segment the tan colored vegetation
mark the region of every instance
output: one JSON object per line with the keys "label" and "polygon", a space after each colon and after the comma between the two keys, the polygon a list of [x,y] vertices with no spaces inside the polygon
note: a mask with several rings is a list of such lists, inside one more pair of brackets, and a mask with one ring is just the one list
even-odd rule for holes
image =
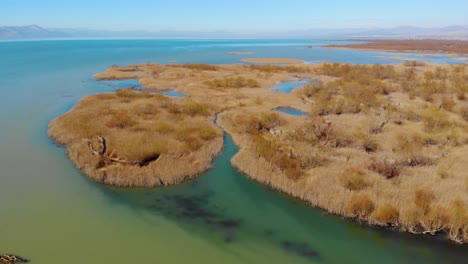
{"label": "tan colored vegetation", "polygon": [[360,219],[364,219],[368,217],[374,210],[375,208],[375,204],[367,194],[359,194],[355,196],[352,196],[348,203],[347,209],[352,216],[357,217]]}
{"label": "tan colored vegetation", "polygon": [[397,223],[399,218],[399,213],[398,209],[394,206],[386,203],[381,205],[378,209],[374,211],[373,216],[374,221],[381,225],[385,225]]}
{"label": "tan colored vegetation", "polygon": [[84,99],[69,112],[51,122],[49,129],[49,135],[58,142],[67,146],[69,155],[76,165],[94,180],[103,183],[121,186],[154,186],[178,183],[187,178],[195,176],[209,168],[212,158],[219,153],[222,147],[221,131],[212,124],[213,116],[216,109],[212,106],[204,103],[194,102],[189,99],[173,99],[160,95],[146,94],[127,89],[103,95],[90,96]]}
{"label": "tan colored vegetation", "polygon": [[324,80],[312,83],[294,92],[300,103],[290,99],[290,103],[302,109],[309,108],[311,118],[289,117],[284,122],[271,122],[266,125],[261,122],[262,111],[272,106],[265,99],[261,105],[244,106],[245,110],[230,110],[222,115],[221,123],[233,137],[242,150],[234,157],[233,164],[252,178],[307,201],[332,213],[353,217],[379,225],[391,225],[410,232],[432,234],[443,231],[451,239],[460,243],[466,242],[467,211],[454,210],[453,204],[456,200],[461,208],[466,208],[468,204],[467,180],[468,122],[464,119],[467,103],[465,99],[468,88],[459,80],[465,80],[468,76],[465,66],[440,66],[416,64],[392,66],[372,65],[323,64],[307,68],[310,78]]}
{"label": "tan colored vegetation", "polygon": [[372,40],[362,44],[336,45],[329,45],[324,47],[335,48],[342,48],[380,50],[398,51],[400,52],[415,51],[444,52],[460,54],[468,54],[468,41],[460,40],[446,40],[426,39],[421,40]]}
{"label": "tan colored vegetation", "polygon": [[[409,232],[432,234],[443,232],[452,240],[462,244],[468,242],[468,100],[468,68],[462,65],[442,66],[414,62],[392,66],[336,64],[302,65],[235,65],[175,64],[168,65],[148,64],[111,68],[99,77],[106,79],[113,76],[117,79],[133,74],[144,87],[142,92],[127,90],[87,97],[71,111],[51,123],[49,133],[58,142],[66,145],[70,156],[77,166],[97,181],[120,185],[155,186],[161,184],[177,183],[208,168],[211,159],[221,148],[221,130],[212,124],[215,112],[219,112],[217,123],[229,133],[240,148],[239,152],[232,160],[233,165],[253,179],[307,201],[334,214],[356,218],[373,224],[394,226]],[[310,79],[315,81],[288,94],[273,93],[270,89],[276,82]],[[310,114],[305,117],[273,112],[279,106],[289,106]],[[173,99],[154,93],[172,88],[187,95],[186,99]],[[108,149],[102,154],[103,138]]]}
{"label": "tan colored vegetation", "polygon": [[207,81],[206,84],[211,88],[215,89],[232,88],[244,88],[246,87],[251,88],[260,87],[260,86],[259,82],[254,79],[248,78],[250,79],[247,79],[241,76],[236,76],[238,77],[229,77],[222,79],[215,79]]}
{"label": "tan colored vegetation", "polygon": [[245,58],[241,60],[244,62],[251,63],[270,64],[302,64],[305,62],[304,61],[299,59],[283,58]]}

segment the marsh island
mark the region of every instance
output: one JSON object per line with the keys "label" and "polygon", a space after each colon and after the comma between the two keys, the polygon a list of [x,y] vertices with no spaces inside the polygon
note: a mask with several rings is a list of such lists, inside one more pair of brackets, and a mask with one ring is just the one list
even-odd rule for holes
{"label": "marsh island", "polygon": [[[446,66],[415,62],[395,65],[299,64],[285,66],[269,65],[145,64],[111,67],[105,72],[94,75],[97,80],[115,80],[136,79],[143,86],[141,90],[124,89],[86,97],[71,110],[50,123],[49,134],[54,140],[67,147],[69,156],[78,168],[97,182],[119,186],[151,187],[178,183],[193,177],[210,168],[211,161],[222,149],[222,132],[228,132],[241,150],[232,160],[232,164],[251,178],[335,214],[358,219],[377,225],[390,226],[407,232],[433,234],[443,232],[453,241],[464,243],[468,241],[468,163],[466,159],[468,151],[468,68],[464,65]],[[307,80],[302,87],[294,89],[289,93],[277,93],[271,88],[283,82]],[[163,95],[168,89],[182,93],[186,98],[176,98]],[[280,108],[290,108],[306,114],[292,115],[276,110]]]}

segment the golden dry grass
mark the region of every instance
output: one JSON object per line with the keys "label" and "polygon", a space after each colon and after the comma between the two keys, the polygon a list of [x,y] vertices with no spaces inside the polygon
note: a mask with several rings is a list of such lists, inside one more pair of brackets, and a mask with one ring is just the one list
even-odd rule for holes
{"label": "golden dry grass", "polygon": [[[109,68],[107,73],[98,76],[105,79],[113,76],[117,79],[134,74],[144,88],[141,93],[125,90],[85,98],[70,112],[52,122],[48,133],[58,142],[67,145],[70,157],[80,168],[97,181],[121,185],[154,186],[162,184],[177,183],[206,169],[212,158],[221,148],[221,131],[212,124],[215,111],[220,112],[218,122],[232,137],[241,150],[232,160],[233,165],[253,179],[306,201],[331,213],[356,218],[376,225],[392,225],[409,232],[433,234],[443,231],[453,242],[466,243],[468,236],[468,122],[468,66],[439,66],[430,64],[408,63],[394,66],[335,64],[277,66],[273,65],[212,65],[196,64],[168,65],[148,64]],[[287,94],[272,93],[270,89],[276,82],[296,80],[305,78],[319,81]],[[129,166],[116,163],[108,159],[98,162],[89,147],[98,148],[100,143],[96,136],[106,137],[111,155],[134,164]],[[191,99],[170,99],[164,96],[147,93],[173,88],[187,95]],[[309,113],[308,117],[292,116],[271,111],[282,106],[288,106]],[[183,170],[174,172],[175,164],[184,164]]]}
{"label": "golden dry grass", "polygon": [[[90,96],[84,99],[68,113],[52,121],[49,127],[49,135],[58,142],[67,146],[69,155],[76,165],[96,181],[119,186],[153,186],[177,183],[194,176],[209,168],[212,158],[219,153],[222,147],[222,132],[212,124],[215,108],[209,104],[194,102],[189,99],[171,99],[161,95],[144,94],[127,89],[103,95]],[[103,138],[105,142],[105,151],[100,145],[99,138]]]}
{"label": "golden dry grass", "polygon": [[377,50],[381,50],[400,51],[404,52],[411,51],[418,51],[441,52],[455,53],[460,54],[468,54],[468,41],[460,40],[448,40],[426,39],[420,40],[371,40],[365,43],[361,44],[339,45],[329,45],[324,47],[337,48],[364,49]]}
{"label": "golden dry grass", "polygon": [[[306,120],[296,117],[286,117],[286,122],[264,127],[259,120],[263,111],[275,104],[262,100],[262,104],[248,105],[242,110],[231,110],[221,115],[220,122],[227,131],[233,135],[241,150],[233,159],[233,164],[252,178],[325,209],[332,213],[356,218],[380,225],[393,225],[410,232],[432,234],[444,231],[450,239],[461,243],[466,242],[466,228],[468,224],[468,195],[467,189],[468,153],[468,124],[463,116],[468,103],[464,100],[467,89],[459,80],[468,80],[468,72],[464,66],[436,66],[428,64],[421,73],[405,66],[376,66],[333,64],[322,64],[312,68],[313,77],[326,75],[336,78],[320,83],[313,83],[294,93],[301,103],[289,97],[289,104],[297,105],[302,109],[309,107],[312,119]],[[452,204],[457,201],[460,210],[455,210]],[[287,156],[284,160],[274,155]],[[278,149],[273,156],[273,148]],[[289,172],[289,167],[297,169]]]}
{"label": "golden dry grass", "polygon": [[283,58],[245,58],[241,60],[244,62],[252,63],[271,64],[302,64],[305,62],[304,61],[299,59]]}

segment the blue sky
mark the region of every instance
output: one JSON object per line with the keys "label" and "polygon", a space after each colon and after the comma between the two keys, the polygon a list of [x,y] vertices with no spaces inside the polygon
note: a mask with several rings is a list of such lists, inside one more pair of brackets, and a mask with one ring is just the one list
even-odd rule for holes
{"label": "blue sky", "polygon": [[37,24],[48,28],[78,28],[122,30],[148,30],[152,31],[163,30],[214,31],[216,30],[253,32],[308,29],[313,28],[347,28],[370,27],[389,27],[405,25],[432,27],[460,24],[468,25],[468,0],[447,0],[443,1],[427,0],[391,0],[387,1],[371,0],[317,0],[196,0],[192,1],[182,0],[134,0],[130,1],[116,0],[0,0],[0,26]]}

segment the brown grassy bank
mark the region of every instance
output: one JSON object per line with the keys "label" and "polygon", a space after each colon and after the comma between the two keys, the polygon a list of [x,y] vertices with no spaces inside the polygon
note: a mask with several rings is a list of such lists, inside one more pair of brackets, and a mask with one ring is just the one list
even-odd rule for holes
{"label": "brown grassy bank", "polygon": [[[154,186],[179,182],[208,168],[212,158],[222,147],[221,131],[212,125],[214,112],[220,112],[219,123],[233,138],[241,150],[232,160],[233,165],[254,179],[306,201],[331,213],[359,219],[375,225],[391,226],[404,231],[429,234],[444,233],[450,239],[459,243],[467,243],[468,236],[468,67],[462,65],[444,66],[416,62],[394,65],[368,65],[333,64],[280,66],[266,65],[147,64],[111,68],[105,73],[98,75],[103,79],[122,78],[132,72],[145,89],[140,93],[124,90],[114,93],[91,96],[84,99],[71,111],[50,123],[49,134],[58,142],[67,146],[71,158],[79,168],[99,182],[128,186]],[[306,78],[318,81],[287,94],[273,93],[270,89],[276,82],[296,80]],[[299,117],[271,111],[280,106],[288,106],[309,113],[309,117]],[[174,99],[151,93],[171,88],[187,95],[191,99]],[[108,146],[102,155],[102,137]]]}
{"label": "brown grassy bank", "polygon": [[302,64],[305,62],[304,61],[299,59],[283,58],[245,58],[241,60],[244,62],[252,63],[271,64]]}
{"label": "brown grassy bank", "polygon": [[412,67],[372,66],[325,64],[315,68],[315,73],[339,78],[325,84],[321,83],[310,85],[297,92],[297,96],[310,102],[311,121],[267,112],[259,113],[252,109],[232,110],[223,114],[219,121],[233,137],[242,150],[232,159],[233,165],[254,179],[282,191],[304,200],[331,213],[356,218],[376,225],[391,226],[408,232],[431,234],[444,232],[450,240],[466,244],[468,237],[468,126],[463,110],[468,106],[466,99],[467,87],[461,80],[467,80],[468,76],[466,66],[440,67],[429,65],[419,75]]}
{"label": "brown grassy bank", "polygon": [[468,41],[458,40],[446,40],[424,39],[419,40],[370,40],[365,43],[361,44],[337,45],[328,45],[324,47],[331,48],[346,48],[353,49],[376,50],[392,51],[405,52],[444,52],[456,54],[468,54]]}
{"label": "brown grassy bank", "polygon": [[95,181],[116,186],[128,186],[149,187],[179,183],[185,179],[193,177],[209,168],[212,160],[222,149],[222,132],[212,124],[215,108],[207,104],[194,102],[189,99],[171,99],[161,95],[144,94],[125,89],[113,93],[101,94],[87,97],[83,100],[69,112],[52,121],[49,127],[49,134],[55,141],[66,146],[71,159],[75,164]]}

